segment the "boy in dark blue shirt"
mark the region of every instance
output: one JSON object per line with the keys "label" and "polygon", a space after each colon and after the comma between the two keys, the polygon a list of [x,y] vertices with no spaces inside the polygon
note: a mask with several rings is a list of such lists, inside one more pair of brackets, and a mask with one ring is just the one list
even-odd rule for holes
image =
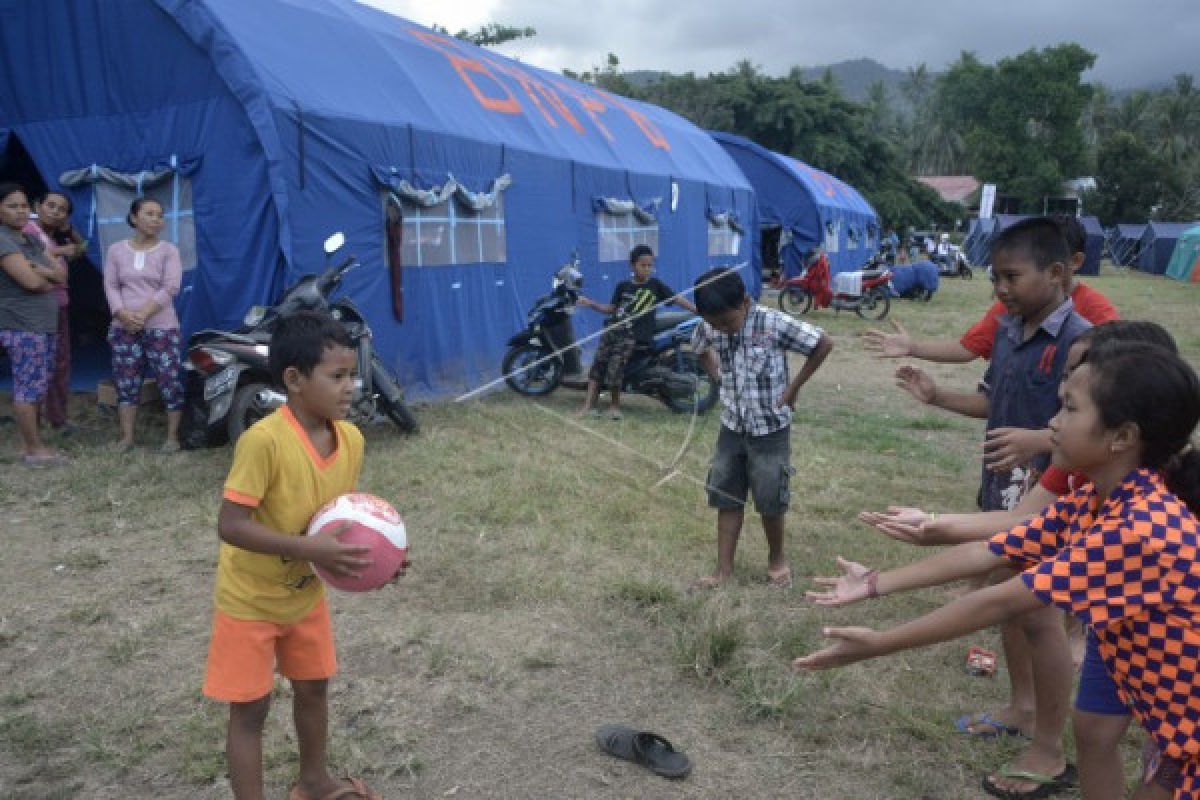
{"label": "boy in dark blue shirt", "polygon": [[[987,419],[987,430],[1008,427],[1042,430],[1059,409],[1058,387],[1064,377],[1068,351],[1075,339],[1091,325],[1077,314],[1065,290],[1071,253],[1060,226],[1047,217],[1034,217],[1007,228],[992,243],[993,278],[996,296],[1008,309],[995,336],[991,363],[975,394],[941,390],[927,373],[913,366],[902,366],[896,373],[897,383],[922,402],[969,416]],[[1074,671],[1060,613],[1049,608],[1032,613],[1004,626],[1003,632],[1012,692],[1008,709],[960,719],[959,730],[972,735],[990,736],[1033,728],[1031,745],[1002,776],[990,780],[1002,790],[1021,794],[1038,788],[1015,774],[1058,775],[1067,769],[1061,743]],[[982,510],[1012,510],[1048,464],[1049,454],[1041,454],[1008,470],[995,471],[983,466],[980,498]],[[1018,666],[1032,664],[1030,674]]]}

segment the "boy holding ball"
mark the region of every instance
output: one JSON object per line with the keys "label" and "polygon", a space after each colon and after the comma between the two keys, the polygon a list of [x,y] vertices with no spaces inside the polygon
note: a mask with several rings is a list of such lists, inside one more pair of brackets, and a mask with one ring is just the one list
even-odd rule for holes
{"label": "boy holding ball", "polygon": [[271,340],[269,363],[275,381],[286,388],[288,403],[247,430],[238,441],[217,520],[221,544],[215,591],[215,613],[203,693],[230,706],[226,751],[232,792],[236,800],[263,799],[262,737],[276,670],[291,681],[300,764],[299,781],[290,789],[289,800],[328,798],[379,800],[359,779],[340,780],[330,775],[326,763],[328,713],[327,684],[337,668],[330,619],[323,583],[313,574],[312,563],[336,575],[354,575],[369,565],[365,547],[340,543],[337,529],[306,537],[309,520],[322,505],[355,488],[363,461],[363,435],[345,419],[355,389],[356,355],[345,329],[328,315],[304,311],[280,320]]}

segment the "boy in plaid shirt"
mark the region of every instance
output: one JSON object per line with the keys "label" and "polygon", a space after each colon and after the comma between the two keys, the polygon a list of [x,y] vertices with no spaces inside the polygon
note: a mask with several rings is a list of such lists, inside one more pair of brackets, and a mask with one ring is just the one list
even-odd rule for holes
{"label": "boy in plaid shirt", "polygon": [[[715,588],[731,576],[748,492],[752,493],[768,543],[768,582],[778,588],[789,588],[793,577],[784,553],[784,518],[790,499],[790,426],[797,393],[834,348],[831,339],[818,328],[752,302],[739,275],[729,268],[717,268],[700,275],[695,284],[695,303],[704,322],[698,326],[691,346],[707,372],[720,385],[721,429],[706,486],[710,506],[717,509],[718,558],[715,572],[692,583],[692,589]],[[807,357],[801,370],[789,381],[786,351],[800,352]]]}

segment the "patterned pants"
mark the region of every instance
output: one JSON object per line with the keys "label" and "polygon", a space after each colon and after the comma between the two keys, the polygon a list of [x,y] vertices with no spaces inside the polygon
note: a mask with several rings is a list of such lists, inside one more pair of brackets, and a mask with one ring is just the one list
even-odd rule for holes
{"label": "patterned pants", "polygon": [[154,373],[165,406],[168,411],[182,410],[184,398],[181,370],[181,338],[179,329],[150,329],[135,333],[128,332],[114,325],[110,329],[107,339],[112,351],[112,367],[119,405],[138,405],[142,383],[148,371]]}
{"label": "patterned pants", "polygon": [[614,326],[603,335],[589,373],[589,379],[595,381],[603,388],[620,388],[623,382],[624,368],[635,350],[636,342],[631,332],[620,326]]}
{"label": "patterned pants", "polygon": [[55,334],[10,330],[0,330],[0,346],[7,351],[11,364],[13,380],[13,402],[20,404],[37,404],[46,394],[50,373]]}

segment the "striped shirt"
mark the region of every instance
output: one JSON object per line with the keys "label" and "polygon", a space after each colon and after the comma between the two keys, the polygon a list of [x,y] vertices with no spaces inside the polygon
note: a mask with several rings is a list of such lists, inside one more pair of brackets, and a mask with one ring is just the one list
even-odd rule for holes
{"label": "striped shirt", "polygon": [[692,341],[692,350],[698,355],[712,348],[717,352],[720,371],[720,396],[723,408],[720,422],[732,431],[759,437],[790,426],[792,411],[787,406],[779,407],[781,397],[789,382],[786,352],[793,351],[808,356],[816,349],[823,335],[820,328],[760,305],[754,305],[748,312],[741,330],[734,334],[726,334],[715,330],[705,322],[698,325]]}

